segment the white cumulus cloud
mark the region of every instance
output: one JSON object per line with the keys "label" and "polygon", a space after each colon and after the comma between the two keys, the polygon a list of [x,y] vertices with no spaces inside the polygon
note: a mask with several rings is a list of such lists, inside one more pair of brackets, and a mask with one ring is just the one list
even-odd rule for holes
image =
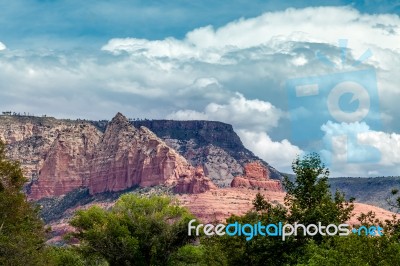
{"label": "white cumulus cloud", "polygon": [[[298,147],[290,143],[290,136],[297,132],[290,132],[290,123],[286,116],[288,102],[285,86],[287,80],[293,78],[326,75],[349,70],[358,70],[373,66],[376,70],[380,101],[380,110],[384,128],[391,132],[400,132],[400,107],[398,103],[400,78],[400,49],[398,43],[400,32],[400,16],[389,14],[373,15],[361,13],[350,7],[311,7],[302,9],[290,9],[282,11],[268,12],[254,18],[238,19],[220,27],[207,26],[191,30],[181,39],[172,37],[156,40],[129,38],[112,38],[98,51],[68,52],[52,51],[16,51],[5,49],[0,57],[0,105],[6,110],[55,115],[60,117],[100,119],[109,118],[118,111],[132,117],[216,120],[229,123],[242,132],[241,136],[248,147],[261,157],[279,168],[290,166],[294,154],[305,147]],[[336,169],[337,173],[361,173],[396,172],[397,155],[388,146],[396,147],[397,136],[383,132],[370,132],[369,140],[374,140],[383,154],[382,161],[376,165],[363,166],[351,165]],[[369,47],[373,56],[357,67],[340,68],[341,56],[337,43],[338,39],[348,39],[347,65],[351,64]],[[332,67],[324,65],[314,56],[317,51],[324,54],[338,66]],[[311,112],[300,108],[296,114],[300,117]],[[272,145],[274,151],[282,148],[282,152],[268,152],[268,145]],[[323,111],[320,106],[315,106],[315,112]],[[326,134],[336,129],[326,127]],[[0,50],[7,47],[0,43]],[[269,154],[263,153],[264,145]]]}
{"label": "white cumulus cloud", "polygon": [[188,120],[212,120],[221,121],[232,124],[245,146],[252,151],[256,155],[269,163],[280,171],[291,172],[290,166],[294,158],[302,153],[300,148],[292,144],[286,139],[279,141],[273,141],[266,132],[271,129],[278,126],[279,120],[285,116],[284,112],[270,103],[256,99],[246,99],[241,93],[236,93],[234,97],[230,98],[226,104],[211,103],[206,106],[203,111],[188,110],[190,109],[176,111],[167,115],[167,119]]}
{"label": "white cumulus cloud", "polygon": [[330,121],[321,127],[325,134],[323,139],[326,146],[332,149],[326,149],[320,152],[327,158],[331,160],[331,167],[337,175],[369,176],[390,175],[400,171],[400,134],[371,130],[367,124],[363,122],[349,123],[334,123]]}
{"label": "white cumulus cloud", "polygon": [[291,167],[291,163],[297,156],[301,156],[303,152],[300,148],[292,144],[286,139],[279,141],[274,141],[264,132],[255,132],[244,130],[238,130],[238,134],[240,137],[244,145],[249,149],[254,152],[254,154],[266,161],[279,170],[288,173],[292,173]]}
{"label": "white cumulus cloud", "polygon": [[268,102],[255,99],[246,99],[241,93],[236,93],[234,97],[230,98],[226,104],[209,103],[201,112],[188,109],[186,110],[180,110],[167,115],[167,119],[177,119],[192,120],[200,118],[203,119],[221,121],[231,124],[238,128],[256,131],[268,130],[277,126],[280,119],[285,115],[283,111]]}
{"label": "white cumulus cloud", "polygon": [[284,11],[268,12],[258,17],[246,19],[239,19],[217,29],[211,26],[201,27],[188,32],[183,40],[179,40],[170,37],[163,40],[150,41],[145,39],[127,38],[118,38],[112,39],[101,49],[115,52],[126,51],[132,53],[139,53],[157,57],[169,57],[181,59],[194,58],[208,60],[221,58],[223,54],[237,50],[250,48],[265,45],[271,46],[278,50],[284,50],[285,46],[281,44],[288,41],[305,42],[322,42],[336,45],[338,38],[346,38],[352,40],[353,48],[361,50],[374,46],[399,51],[398,44],[399,31],[400,19],[397,15],[384,14],[380,15],[361,14],[358,10],[348,7],[310,7],[302,9],[296,9],[290,8]]}

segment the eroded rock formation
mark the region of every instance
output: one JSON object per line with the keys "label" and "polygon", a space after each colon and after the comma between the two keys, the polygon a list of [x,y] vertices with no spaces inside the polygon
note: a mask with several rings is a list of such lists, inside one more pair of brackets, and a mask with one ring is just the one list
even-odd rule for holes
{"label": "eroded rock formation", "polygon": [[0,138],[8,144],[8,155],[13,159],[20,161],[28,181],[26,188],[29,198],[35,200],[45,197],[60,196],[80,187],[88,187],[91,194],[112,191],[120,191],[136,186],[146,187],[163,184],[169,186],[176,186],[175,190],[181,193],[199,193],[215,187],[213,183],[205,176],[203,171],[197,170],[181,155],[148,129],[144,127],[136,128],[119,112],[108,125],[104,133],[91,123],[85,121],[59,120],[52,118],[46,118],[15,116],[0,116]]}
{"label": "eroded rock formation", "polygon": [[281,183],[279,180],[274,180],[270,179],[270,173],[268,169],[263,165],[259,162],[253,162],[245,165],[244,170],[244,175],[235,177],[232,181],[231,186],[232,187],[256,188],[259,188],[271,191],[283,191]]}
{"label": "eroded rock formation", "polygon": [[89,187],[91,195],[107,191],[120,191],[137,185],[143,187],[165,184],[172,186],[178,185],[177,190],[182,193],[197,193],[205,191],[213,187],[212,183],[208,178],[203,175],[199,175],[197,171],[180,155],[174,150],[168,146],[152,132],[144,127],[137,128],[133,127],[125,117],[119,113],[111,122],[108,126],[94,156],[91,166],[90,182]]}

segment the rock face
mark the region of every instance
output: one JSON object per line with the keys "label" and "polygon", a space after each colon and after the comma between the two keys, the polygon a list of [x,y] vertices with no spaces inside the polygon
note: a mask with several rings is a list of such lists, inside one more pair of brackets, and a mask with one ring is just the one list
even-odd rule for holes
{"label": "rock face", "polygon": [[[162,120],[146,120],[142,121],[130,121],[136,127],[144,126],[148,128],[167,143],[168,145],[176,150],[187,159],[189,163],[195,166],[203,166],[206,175],[219,187],[229,187],[234,177],[243,174],[244,167],[247,163],[255,161],[261,161],[264,166],[269,170],[269,176],[273,179],[281,180],[283,178],[281,174],[267,163],[261,160],[250,151],[244,147],[239,137],[234,131],[231,125],[220,122],[212,121],[184,121]],[[95,123],[100,129],[104,123]]]}
{"label": "rock face", "polygon": [[206,176],[202,168],[196,169],[181,155],[145,127],[136,128],[119,112],[114,119],[108,124],[104,133],[91,123],[84,121],[59,120],[46,117],[42,118],[21,116],[0,116],[0,138],[7,143],[8,157],[20,161],[28,181],[26,191],[30,199],[35,200],[47,197],[60,196],[78,188],[88,187],[91,194],[112,191],[120,191],[136,186],[146,187],[163,184],[169,186],[176,186],[175,190],[181,193],[198,193],[216,187]]}
{"label": "rock face", "polygon": [[[253,208],[252,202],[256,196],[257,193],[261,193],[267,200],[273,204],[279,204],[284,205],[284,198],[286,194],[284,192],[257,190],[242,188],[218,188],[220,189],[208,191],[200,194],[188,194],[178,195],[177,197],[182,205],[186,207],[203,223],[225,222],[231,215],[243,215]],[[395,213],[375,206],[359,203],[355,203],[354,207],[353,216],[346,223],[353,224],[357,224],[361,223],[356,218],[362,213],[367,213],[368,211],[372,211],[376,213],[376,217],[382,220],[390,220]]]}
{"label": "rock face", "polygon": [[96,144],[99,140],[102,133],[91,124],[79,121],[59,120],[52,118],[24,117],[14,116],[0,116],[0,138],[7,143],[7,150],[8,156],[20,162],[29,183],[26,188],[30,199],[63,195],[79,187],[87,185],[89,174],[88,163],[91,159]]}
{"label": "rock face", "polygon": [[165,184],[173,186],[177,186],[177,190],[181,193],[197,193],[205,191],[213,187],[212,183],[208,178],[201,174],[199,170],[195,170],[185,159],[174,150],[168,146],[152,132],[143,126],[139,129],[132,126],[129,122],[120,112],[111,122],[108,126],[106,131],[99,144],[91,165],[91,169],[89,189],[90,193],[94,194],[109,191],[120,191],[137,185],[143,187]]}
{"label": "rock face", "polygon": [[283,191],[281,183],[279,180],[274,180],[270,179],[270,173],[268,169],[263,165],[259,162],[253,162],[245,165],[244,170],[244,176],[237,176],[232,180],[231,187],[257,188],[264,189],[270,191]]}
{"label": "rock face", "polygon": [[174,192],[177,193],[189,193],[194,194],[201,193],[205,192],[209,190],[218,189],[215,185],[210,179],[205,176],[204,171],[202,167],[197,167],[196,169],[192,169],[190,175],[179,179],[177,184],[174,188]]}
{"label": "rock face", "polygon": [[67,128],[59,133],[45,155],[41,169],[40,169],[38,178],[31,182],[29,196],[33,199],[38,199],[44,197],[60,196],[80,187],[87,186],[89,179],[89,164],[93,155],[96,145],[99,140],[99,133],[92,125],[78,125],[78,126]]}

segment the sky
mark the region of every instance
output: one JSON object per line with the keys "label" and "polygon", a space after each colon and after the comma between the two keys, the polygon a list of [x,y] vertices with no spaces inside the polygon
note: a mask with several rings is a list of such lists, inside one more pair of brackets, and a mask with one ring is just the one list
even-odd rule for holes
{"label": "sky", "polygon": [[246,147],[281,171],[290,172],[291,163],[296,156],[312,151],[318,152],[330,168],[332,176],[366,176],[399,175],[400,171],[400,75],[400,1],[322,1],[245,1],[241,0],[223,1],[136,1],[16,0],[0,2],[0,105],[2,109],[39,115],[45,114],[59,118],[111,119],[118,111],[132,118],[201,120],[215,120],[231,124]]}

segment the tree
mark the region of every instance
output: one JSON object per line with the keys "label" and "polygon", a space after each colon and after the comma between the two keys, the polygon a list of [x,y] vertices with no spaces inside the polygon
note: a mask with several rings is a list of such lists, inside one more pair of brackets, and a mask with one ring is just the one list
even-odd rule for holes
{"label": "tree", "polygon": [[392,238],[384,236],[380,237],[361,236],[355,235],[350,235],[345,237],[335,236],[336,237],[325,238],[323,242],[318,244],[312,240],[306,247],[306,251],[304,256],[300,258],[297,265],[324,265],[328,266],[345,265],[398,265],[400,260],[400,243]]}
{"label": "tree", "polygon": [[[329,189],[328,179],[329,171],[324,165],[317,154],[310,154],[301,158],[297,157],[294,161],[292,167],[296,176],[294,181],[285,178],[284,185],[287,192],[285,199],[285,207],[281,205],[271,205],[259,192],[253,201],[253,209],[242,216],[231,216],[226,223],[255,224],[261,221],[264,224],[293,223],[297,222],[306,225],[320,222],[324,225],[332,223],[337,224],[348,220],[353,209],[353,203],[345,201],[343,194],[337,191],[333,196]],[[229,265],[294,265],[310,254],[307,246],[311,243],[320,243],[324,240],[322,236],[306,237],[300,233],[286,238],[284,242],[278,236],[254,236],[250,241],[246,241],[244,236],[230,236],[214,237],[202,239],[202,244],[219,246],[223,249]]]}
{"label": "tree", "polygon": [[71,223],[78,231],[73,235],[81,241],[81,250],[83,254],[90,255],[98,255],[106,259],[110,265],[166,265],[170,259],[172,254],[181,247],[191,242],[195,236],[188,236],[187,227],[188,222],[194,218],[186,209],[178,206],[169,197],[153,196],[149,198],[132,194],[126,194],[119,199],[111,210],[105,210],[99,207],[94,206],[87,210],[82,210],[77,212]]}
{"label": "tree", "polygon": [[254,208],[257,212],[262,211],[267,211],[271,208],[271,204],[266,200],[265,199],[260,193],[257,193],[255,198],[252,202]]}
{"label": "tree", "polygon": [[206,266],[210,265],[217,266],[223,266],[228,265],[226,257],[224,256],[224,252],[216,245],[199,245],[197,246],[189,244],[178,249],[177,252],[173,253],[170,260],[168,265],[175,266],[186,266],[190,265],[195,266]]}
{"label": "tree", "polygon": [[38,216],[38,209],[33,207],[27,200],[25,195],[22,191],[22,187],[26,181],[21,170],[19,163],[8,159],[6,155],[6,147],[4,143],[0,141],[0,265],[44,265],[43,257],[45,237],[44,225]]}
{"label": "tree", "polygon": [[296,222],[306,224],[318,224],[320,221],[322,225],[343,223],[349,219],[354,208],[353,199],[346,201],[344,195],[338,191],[333,195],[330,193],[328,181],[329,171],[322,162],[318,154],[312,153],[304,156],[301,160],[298,156],[291,165],[296,177],[295,181],[291,181],[287,176],[284,180],[284,186],[287,192],[285,199],[285,205],[288,207],[290,215],[288,219],[292,223]]}

